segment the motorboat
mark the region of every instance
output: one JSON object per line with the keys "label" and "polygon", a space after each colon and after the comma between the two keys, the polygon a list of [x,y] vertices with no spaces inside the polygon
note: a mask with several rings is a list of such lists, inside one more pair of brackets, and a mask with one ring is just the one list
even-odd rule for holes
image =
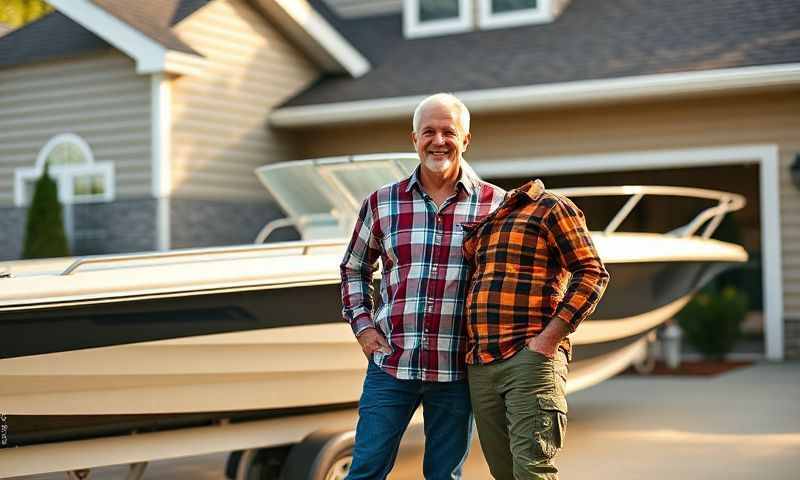
{"label": "motorboat", "polygon": [[[34,445],[184,428],[249,419],[269,419],[294,414],[319,414],[355,405],[360,394],[366,361],[340,313],[339,265],[362,198],[378,187],[410,175],[419,160],[410,154],[380,154],[287,162],[260,167],[255,173],[288,216],[265,225],[252,245],[0,263],[0,296],[0,411],[8,416],[10,445]],[[703,285],[726,268],[748,260],[743,247],[710,238],[724,216],[746,204],[741,195],[700,189],[656,186],[613,186],[553,190],[568,197],[621,196],[629,198],[602,231],[592,231],[593,240],[613,279],[595,313],[573,334],[574,360],[570,366],[569,393],[586,388],[618,373],[644,356],[654,329],[675,315]],[[690,197],[713,203],[683,227],[664,233],[622,232],[618,228],[646,195]],[[294,227],[301,240],[268,243],[276,229]]]}

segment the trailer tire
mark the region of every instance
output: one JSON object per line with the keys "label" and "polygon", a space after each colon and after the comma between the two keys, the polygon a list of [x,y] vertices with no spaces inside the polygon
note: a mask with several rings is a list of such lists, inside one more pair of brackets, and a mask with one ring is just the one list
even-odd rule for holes
{"label": "trailer tire", "polygon": [[300,443],[292,447],[284,465],[282,480],[344,480],[349,470],[355,438],[355,431],[318,431],[308,436]]}
{"label": "trailer tire", "polygon": [[289,449],[283,446],[278,448],[272,448],[252,449],[241,451],[232,452],[229,456],[226,467],[226,476],[238,480],[279,480],[281,471]]}

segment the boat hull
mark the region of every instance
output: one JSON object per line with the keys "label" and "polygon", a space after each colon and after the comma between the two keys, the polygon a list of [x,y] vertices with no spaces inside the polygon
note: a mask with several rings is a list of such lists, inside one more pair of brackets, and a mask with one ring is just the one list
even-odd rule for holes
{"label": "boat hull", "polygon": [[[0,401],[8,416],[10,446],[128,434],[134,432],[166,430],[212,424],[221,420],[234,421],[261,419],[285,415],[314,413],[357,406],[366,369],[366,360],[355,343],[347,325],[331,325],[291,327],[253,332],[216,335],[41,355],[5,360]],[[614,375],[645,353],[647,331],[622,339],[576,348],[568,382],[568,393],[587,387]]]}
{"label": "boat hull", "polygon": [[[295,285],[290,287],[270,285],[200,291],[189,294],[120,298],[110,301],[84,302],[69,306],[23,310],[0,311],[0,359],[185,337],[296,326],[340,323],[340,293],[338,280]],[[589,322],[596,321],[608,322],[640,316],[668,305],[700,288],[715,275],[733,264],[728,262],[660,262],[656,263],[624,263],[607,265],[612,281]]]}
{"label": "boat hull", "polygon": [[[198,291],[120,297],[0,311],[0,406],[13,426],[11,444],[36,443],[175,428],[191,424],[236,420],[242,415],[268,416],[355,406],[360,395],[367,363],[348,325],[340,320],[339,279],[329,277],[307,282],[255,284]],[[741,260],[721,261],[606,262],[613,280],[593,315],[572,336],[575,348],[567,391],[584,389],[617,374],[646,353],[647,339],[655,328],[678,312],[698,289],[719,272]]]}

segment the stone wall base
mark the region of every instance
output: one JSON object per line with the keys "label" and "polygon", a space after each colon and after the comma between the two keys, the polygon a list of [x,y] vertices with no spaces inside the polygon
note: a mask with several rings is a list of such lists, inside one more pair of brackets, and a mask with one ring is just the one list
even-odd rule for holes
{"label": "stone wall base", "polygon": [[784,323],[784,359],[800,359],[800,318],[785,318]]}
{"label": "stone wall base", "polygon": [[[283,213],[274,202],[231,202],[195,199],[179,199],[173,198],[169,200],[170,222],[170,245],[171,249],[247,244],[253,243],[258,233],[266,223],[272,220],[285,217]],[[292,228],[278,230],[270,236],[269,241],[296,240],[300,238]]]}

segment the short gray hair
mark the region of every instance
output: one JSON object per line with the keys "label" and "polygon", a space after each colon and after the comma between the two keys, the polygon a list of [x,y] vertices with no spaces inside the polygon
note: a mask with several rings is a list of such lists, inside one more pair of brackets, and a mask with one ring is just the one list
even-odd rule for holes
{"label": "short gray hair", "polygon": [[428,105],[436,103],[456,109],[459,116],[461,125],[465,133],[469,133],[470,123],[470,114],[463,102],[453,95],[448,93],[437,93],[422,100],[417,106],[414,112],[412,123],[413,131],[416,132],[419,127],[420,118],[423,111]]}

